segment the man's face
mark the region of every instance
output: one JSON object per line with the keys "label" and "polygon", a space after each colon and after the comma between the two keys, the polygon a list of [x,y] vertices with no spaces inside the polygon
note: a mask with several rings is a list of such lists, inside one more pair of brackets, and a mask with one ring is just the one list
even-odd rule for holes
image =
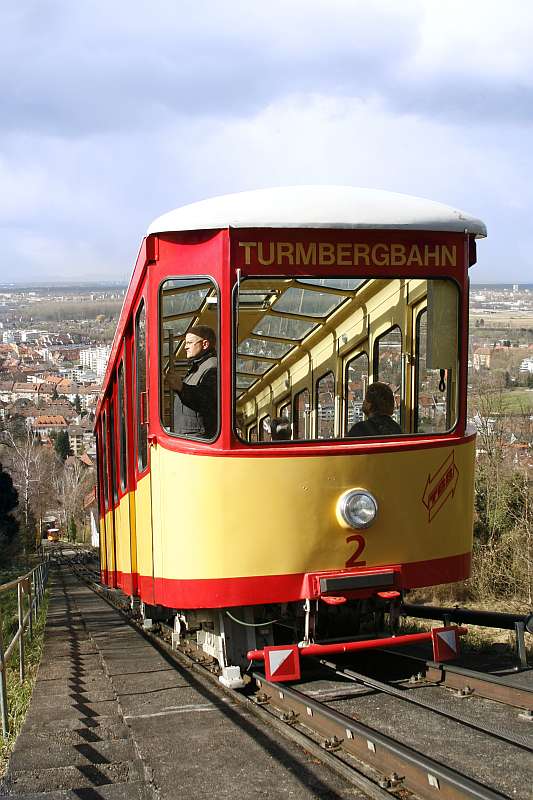
{"label": "man's face", "polygon": [[367,398],[365,398],[362,405],[362,410],[364,415],[366,416],[370,416],[372,412],[372,405]]}
{"label": "man's face", "polygon": [[191,335],[187,334],[185,338],[185,348],[187,359],[197,358],[203,351],[207,349],[209,345],[208,341],[192,334]]}

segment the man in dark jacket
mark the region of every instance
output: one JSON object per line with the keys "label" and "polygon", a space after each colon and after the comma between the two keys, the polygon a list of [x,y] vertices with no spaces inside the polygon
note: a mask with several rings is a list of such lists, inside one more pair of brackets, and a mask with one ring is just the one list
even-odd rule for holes
{"label": "man in dark jacket", "polygon": [[182,379],[172,367],[166,375],[166,383],[174,392],[173,417],[173,432],[179,435],[211,439],[216,433],[218,425],[217,400],[217,371],[216,338],[215,332],[209,326],[199,325],[191,328],[185,336],[185,350],[189,365],[188,371]]}
{"label": "man in dark jacket", "polygon": [[374,382],[368,388],[362,407],[363,412],[368,419],[354,424],[347,433],[348,437],[373,437],[396,435],[402,433],[400,426],[392,417],[394,410],[394,396],[392,390],[386,383]]}

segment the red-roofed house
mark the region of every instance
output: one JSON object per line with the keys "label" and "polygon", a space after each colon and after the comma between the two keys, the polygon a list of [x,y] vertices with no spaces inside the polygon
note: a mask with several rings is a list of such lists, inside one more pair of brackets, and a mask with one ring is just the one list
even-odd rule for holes
{"label": "red-roofed house", "polygon": [[35,420],[33,426],[34,431],[41,436],[49,436],[53,433],[57,433],[61,431],[68,430],[68,424],[63,416],[39,415]]}

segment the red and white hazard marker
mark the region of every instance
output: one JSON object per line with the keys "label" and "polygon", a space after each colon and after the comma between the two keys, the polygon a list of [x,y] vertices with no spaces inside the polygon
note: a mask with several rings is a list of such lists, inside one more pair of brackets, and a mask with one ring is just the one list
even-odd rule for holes
{"label": "red and white hazard marker", "polygon": [[296,680],[300,679],[300,663],[298,645],[282,645],[280,646],[270,646],[264,648],[264,658],[266,679],[273,682]]}
{"label": "red and white hazard marker", "polygon": [[435,662],[440,662],[453,660],[458,658],[460,651],[458,629],[453,626],[441,628],[435,628],[431,630],[433,649],[433,657]]}

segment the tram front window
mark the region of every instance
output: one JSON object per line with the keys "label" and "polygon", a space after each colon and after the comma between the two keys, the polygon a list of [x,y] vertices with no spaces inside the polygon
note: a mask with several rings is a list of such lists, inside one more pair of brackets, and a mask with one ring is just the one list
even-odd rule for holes
{"label": "tram front window", "polygon": [[[234,419],[240,422],[234,427],[240,439],[254,444],[285,445],[271,438],[267,421],[279,415],[282,408],[291,422],[290,440],[342,440],[359,438],[443,433],[455,427],[458,409],[458,287],[450,280],[366,278],[253,278],[243,279],[236,291],[236,350],[234,354]],[[375,418],[373,424],[367,424],[376,414],[389,420]]]}
{"label": "tram front window", "polygon": [[168,432],[181,437],[208,440],[214,440],[219,429],[218,395],[217,333],[218,329],[218,299],[216,287],[210,278],[174,278],[164,281],[160,291],[160,387],[162,424]]}

